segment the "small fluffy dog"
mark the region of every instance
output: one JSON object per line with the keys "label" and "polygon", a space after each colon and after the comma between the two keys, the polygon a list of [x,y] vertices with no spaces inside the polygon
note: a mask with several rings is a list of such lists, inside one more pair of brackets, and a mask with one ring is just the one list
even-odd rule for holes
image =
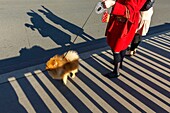
{"label": "small fluffy dog", "polygon": [[46,64],[46,69],[51,77],[54,79],[62,79],[64,84],[66,85],[68,77],[68,76],[72,78],[74,78],[76,73],[78,72],[79,62],[79,56],[77,52],[75,51],[70,50],[70,51],[67,52],[62,55],[56,55],[48,60]]}

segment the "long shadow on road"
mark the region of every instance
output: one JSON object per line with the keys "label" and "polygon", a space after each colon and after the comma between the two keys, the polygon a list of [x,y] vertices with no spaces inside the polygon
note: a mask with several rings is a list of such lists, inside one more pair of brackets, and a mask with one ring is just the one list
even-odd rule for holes
{"label": "long shadow on road", "polygon": [[[30,10],[27,14],[30,18],[31,24],[25,23],[25,26],[33,30],[33,31],[36,30],[41,34],[42,38],[47,37],[51,38],[56,44],[62,46],[57,48],[49,50],[44,50],[42,47],[35,45],[31,48],[30,49],[26,48],[21,48],[20,52],[19,50],[20,56],[0,60],[0,74],[6,73],[12,71],[31,66],[46,62],[48,59],[56,54],[61,54],[70,49],[70,46],[67,46],[67,44],[71,45],[71,49],[78,51],[78,53],[82,53],[91,50],[101,48],[107,46],[105,38],[96,39],[84,32],[84,29],[65,20],[59,17],[53,13],[47,8],[43,6],[41,7],[44,9],[39,9],[38,11],[43,14],[50,20],[54,23],[60,26],[66,30],[77,36],[78,36],[86,41],[86,42],[79,43],[77,44],[73,44],[71,40],[71,36],[63,31],[46,22],[38,13],[32,10]],[[163,32],[159,30],[163,30],[162,29],[165,31],[169,30],[170,25],[169,23],[165,23],[165,24],[157,26],[151,28],[149,34],[151,35],[157,32]],[[152,50],[150,51],[154,51],[155,48],[149,47],[151,45],[146,44],[142,44],[147,48]],[[167,53],[162,50],[163,49],[158,49],[158,54]],[[168,57],[168,54],[162,54],[166,57]],[[169,39],[164,39],[165,41],[169,41]],[[145,38],[149,38],[151,37],[147,37]],[[160,37],[162,36],[157,36]]]}
{"label": "long shadow on road", "polygon": [[[101,38],[97,40],[88,34],[84,32],[84,29],[59,17],[51,12],[50,10],[43,6],[42,5],[42,9],[37,10],[43,14],[50,20],[55,24],[58,25],[63,28],[63,29],[68,31],[72,34],[76,35],[76,37],[72,37],[67,33],[52,25],[45,21],[40,14],[39,14],[33,10],[30,10],[27,14],[30,18],[31,24],[25,23],[25,27],[29,28],[33,31],[37,30],[40,35],[44,38],[49,38],[53,40],[56,44],[58,47],[55,48],[50,50],[45,50],[41,47],[36,45],[28,49],[29,48],[21,48],[20,52],[19,50],[20,56],[10,58],[6,59],[0,60],[0,74],[6,73],[12,71],[31,66],[46,62],[48,59],[56,54],[62,54],[70,49],[76,50],[79,54],[80,53],[90,50],[96,49],[105,46],[105,42],[105,38]],[[74,41],[77,37],[82,39],[86,41],[83,42],[74,44],[72,41],[74,38]],[[104,42],[104,44],[101,45],[101,42]]]}

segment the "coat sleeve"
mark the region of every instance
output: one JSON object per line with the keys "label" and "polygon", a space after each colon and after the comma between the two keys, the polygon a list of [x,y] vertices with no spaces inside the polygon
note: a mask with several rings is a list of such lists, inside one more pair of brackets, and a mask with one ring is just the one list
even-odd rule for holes
{"label": "coat sleeve", "polygon": [[[115,3],[114,8],[112,12],[112,14],[120,16],[122,16],[129,19],[129,21],[133,23],[135,19],[134,19],[136,12],[140,12],[139,11],[142,7],[146,1],[147,0],[125,0],[127,1],[123,4],[122,4],[118,2]],[[128,13],[130,14],[127,14]]]}

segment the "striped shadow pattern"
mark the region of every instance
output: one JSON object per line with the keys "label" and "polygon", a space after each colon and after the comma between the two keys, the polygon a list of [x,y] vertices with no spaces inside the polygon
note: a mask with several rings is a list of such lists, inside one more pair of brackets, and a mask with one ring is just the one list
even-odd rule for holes
{"label": "striped shadow pattern", "polygon": [[110,62],[114,59],[111,51],[108,47],[104,50],[100,51],[100,54],[93,53],[88,59],[80,60],[80,64],[79,71],[75,79],[69,79],[67,84],[65,87],[62,83],[62,81],[54,80],[50,77],[46,71],[38,70],[31,72],[25,73],[22,78],[17,79],[14,77],[8,78],[8,82],[2,85],[9,84],[7,88],[11,87],[11,92],[16,94],[15,98],[18,106],[22,106],[22,112],[36,113],[57,113],[62,112],[75,113],[79,112],[84,113],[95,112],[93,113],[107,112],[114,113],[119,112],[123,113],[132,112],[138,113],[143,112],[152,113],[156,112],[163,113],[168,113],[170,110],[170,66],[169,68],[170,60],[169,43],[170,37],[170,33],[166,33],[156,37],[152,37],[148,40],[144,40],[141,45],[138,49],[136,55],[132,57],[126,57],[123,63],[123,69],[120,70],[121,76],[118,78],[109,79],[103,76],[104,74],[108,73],[113,70],[114,66]]}

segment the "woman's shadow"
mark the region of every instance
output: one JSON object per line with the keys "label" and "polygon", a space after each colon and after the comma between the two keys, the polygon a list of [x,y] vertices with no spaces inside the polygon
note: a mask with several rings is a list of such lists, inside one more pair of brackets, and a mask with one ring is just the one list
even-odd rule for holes
{"label": "woman's shadow", "polygon": [[58,25],[59,25],[66,30],[67,30],[73,34],[77,35],[75,36],[80,36],[82,38],[87,42],[89,41],[93,41],[96,39],[94,38],[86,33],[85,33],[83,28],[80,27],[65,20],[57,16],[52,12],[48,9],[46,7],[42,6],[42,7],[44,10],[39,9],[38,11],[42,13],[50,20],[54,23]]}
{"label": "woman's shadow", "polygon": [[30,11],[32,12],[27,12],[27,14],[31,17],[30,19],[32,23],[33,24],[30,24],[26,23],[25,26],[32,29],[34,31],[35,29],[38,30],[38,31],[41,35],[43,37],[49,37],[57,44],[63,46],[61,47],[66,47],[64,46],[72,44],[71,40],[71,36],[67,34],[59,29],[46,22],[39,14],[32,10]]}

